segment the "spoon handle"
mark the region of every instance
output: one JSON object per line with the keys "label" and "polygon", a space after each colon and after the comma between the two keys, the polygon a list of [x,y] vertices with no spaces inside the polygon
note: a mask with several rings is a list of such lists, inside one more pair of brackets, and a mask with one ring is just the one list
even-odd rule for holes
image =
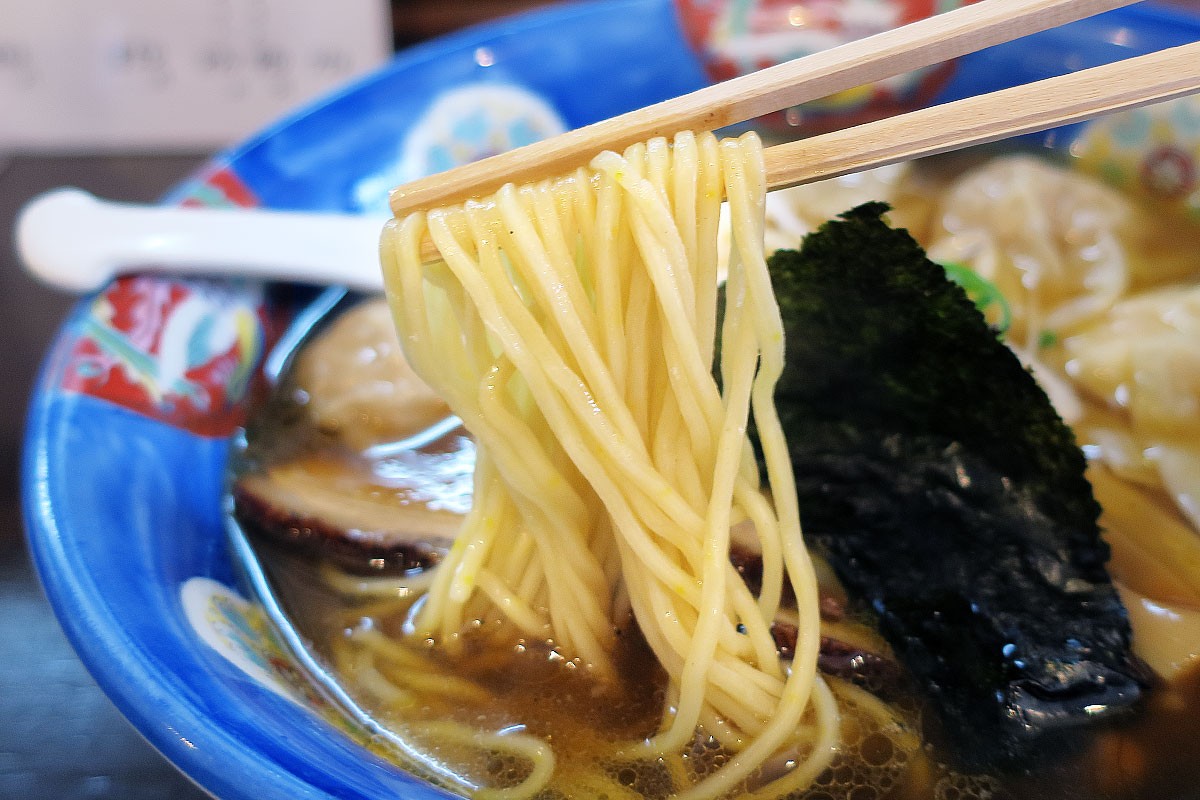
{"label": "spoon handle", "polygon": [[17,221],[15,236],[17,251],[29,272],[47,284],[76,293],[99,289],[118,274],[136,270],[182,275],[227,276],[321,284],[338,284],[365,291],[382,290],[378,250],[380,233],[387,218],[311,212],[290,212],[256,209],[216,209],[139,205],[101,200],[76,188],[59,188],[38,196],[22,209]]}

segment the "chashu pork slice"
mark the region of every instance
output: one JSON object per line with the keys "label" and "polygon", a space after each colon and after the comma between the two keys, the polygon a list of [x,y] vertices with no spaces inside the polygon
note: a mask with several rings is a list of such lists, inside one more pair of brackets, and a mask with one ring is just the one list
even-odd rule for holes
{"label": "chashu pork slice", "polygon": [[393,571],[426,568],[437,563],[448,550],[470,506],[475,445],[460,431],[431,448],[401,452],[381,459],[341,458],[325,453],[302,456],[239,477],[232,489],[235,517],[247,531],[308,553],[322,556],[347,569],[359,572]]}

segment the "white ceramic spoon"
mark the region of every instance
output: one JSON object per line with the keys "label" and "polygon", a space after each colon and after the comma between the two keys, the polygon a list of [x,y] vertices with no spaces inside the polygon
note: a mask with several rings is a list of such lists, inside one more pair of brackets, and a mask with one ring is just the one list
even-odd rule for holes
{"label": "white ceramic spoon", "polygon": [[364,291],[382,290],[378,251],[380,233],[387,217],[248,209],[215,209],[142,205],[104,201],[76,188],[59,188],[34,198],[18,215],[15,232],[16,249],[27,270],[45,283],[76,293],[98,290],[118,274],[140,270],[181,275],[232,276],[345,286]]}

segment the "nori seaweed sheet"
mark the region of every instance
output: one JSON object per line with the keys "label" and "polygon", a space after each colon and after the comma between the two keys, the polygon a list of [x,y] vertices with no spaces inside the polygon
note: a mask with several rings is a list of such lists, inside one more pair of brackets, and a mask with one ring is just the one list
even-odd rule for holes
{"label": "nori seaweed sheet", "polygon": [[1084,475],[1085,458],[1040,387],[965,295],[904,231],[892,229],[881,219],[888,206],[875,202],[853,209],[806,238],[799,251],[779,251],[769,262],[786,329],[787,367],[776,394],[794,465],[806,538],[823,550],[848,589],[879,617],[880,628],[936,709],[933,734],[958,762],[969,767],[1021,766],[1077,736],[1064,735],[1133,706],[1145,686],[1143,669],[1131,654],[1128,618],[1105,568],[1109,552],[1096,526],[1099,509]]}

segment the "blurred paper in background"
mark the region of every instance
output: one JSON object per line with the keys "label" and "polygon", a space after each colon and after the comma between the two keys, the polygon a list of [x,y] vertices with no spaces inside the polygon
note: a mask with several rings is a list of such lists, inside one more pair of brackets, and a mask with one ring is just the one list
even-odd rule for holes
{"label": "blurred paper in background", "polygon": [[392,50],[391,12],[386,0],[177,0],[36,0],[0,0],[0,151],[206,151],[233,144],[302,103],[380,65]]}

